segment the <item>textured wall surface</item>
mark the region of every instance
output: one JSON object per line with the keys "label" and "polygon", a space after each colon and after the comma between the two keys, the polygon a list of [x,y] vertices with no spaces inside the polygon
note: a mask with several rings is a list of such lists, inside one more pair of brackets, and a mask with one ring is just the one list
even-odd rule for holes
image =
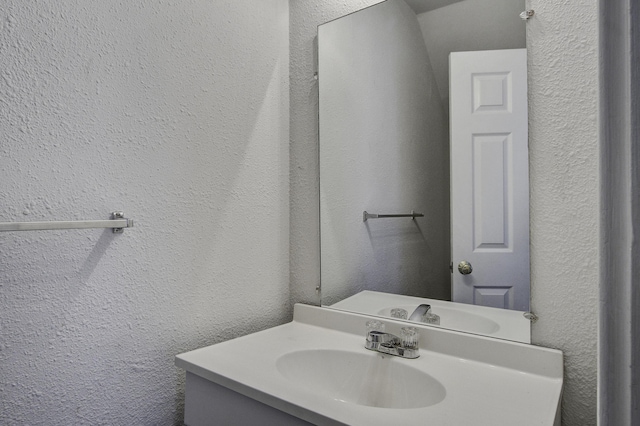
{"label": "textured wall surface", "polygon": [[[402,1],[381,3],[320,26],[318,30],[319,62],[321,245],[322,304],[332,304],[363,290],[383,291],[414,296],[451,300],[449,261],[449,146],[443,109],[421,30],[415,12]],[[424,217],[414,219],[361,220],[363,210],[380,214],[422,212]]]}
{"label": "textured wall surface", "polygon": [[121,208],[136,224],[121,236],[102,230],[1,233],[0,247],[0,424],[116,424],[147,425],[180,423],[184,373],[173,366],[173,357],[178,353],[278,324],[289,318],[288,247],[288,127],[289,123],[288,60],[289,13],[287,0],[234,0],[165,2],[149,1],[42,1],[5,0],[0,11],[0,125],[2,136],[0,148],[0,221],[100,219]]}
{"label": "textured wall surface", "polygon": [[295,0],[290,2],[290,102],[291,106],[290,121],[290,198],[291,202],[290,219],[290,280],[292,301],[320,305],[320,296],[315,290],[320,284],[319,200],[318,133],[318,100],[317,81],[313,78],[317,68],[316,58],[317,50],[316,37],[318,25],[379,2],[381,0],[355,0],[347,2],[340,0]]}
{"label": "textured wall surface", "polygon": [[597,328],[599,253],[599,156],[597,119],[598,99],[598,4],[592,1],[553,2],[532,0],[529,5],[536,13],[527,25],[527,39],[529,67],[530,123],[531,242],[532,310],[541,318],[532,328],[532,340],[535,344],[562,349],[565,357],[565,384],[563,402],[563,425],[596,425],[597,365]]}

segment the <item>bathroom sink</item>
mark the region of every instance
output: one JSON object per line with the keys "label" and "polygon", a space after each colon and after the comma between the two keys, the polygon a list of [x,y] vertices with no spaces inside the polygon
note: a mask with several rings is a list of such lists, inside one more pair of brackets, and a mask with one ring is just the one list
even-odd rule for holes
{"label": "bathroom sink", "polygon": [[[185,423],[194,426],[216,424],[340,425],[363,426],[414,424],[491,426],[500,425],[533,426],[559,424],[560,401],[563,379],[561,351],[412,323],[419,335],[419,357],[410,359],[380,353],[366,348],[366,322],[374,317],[340,310],[296,304],[292,322],[178,355],[175,364],[186,370]],[[399,336],[408,322],[384,318],[385,332]]]}
{"label": "bathroom sink", "polygon": [[[459,309],[439,306],[432,309],[432,313],[440,316],[440,326],[457,330],[464,330],[468,332],[487,335],[492,335],[496,333],[500,330],[500,325],[496,322],[489,318]],[[391,317],[391,309],[396,308],[406,309],[409,316],[416,309],[417,305],[405,305],[401,306],[393,306],[384,308],[378,311],[377,315]]]}
{"label": "bathroom sink", "polygon": [[314,388],[319,394],[342,402],[372,407],[399,409],[406,409],[427,407],[441,402],[446,396],[445,388],[439,381],[422,371],[409,365],[410,361],[367,351],[355,352],[336,350],[304,350],[287,353],[277,359],[276,366],[279,372],[290,381],[302,386]]}

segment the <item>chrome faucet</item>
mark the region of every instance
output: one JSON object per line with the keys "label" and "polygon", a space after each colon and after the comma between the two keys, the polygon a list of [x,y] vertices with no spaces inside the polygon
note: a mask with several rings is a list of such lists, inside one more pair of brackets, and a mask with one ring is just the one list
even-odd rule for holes
{"label": "chrome faucet", "polygon": [[440,324],[440,318],[438,315],[431,313],[431,306],[427,304],[420,304],[414,311],[409,318],[410,321],[414,321],[421,322],[438,325]]}
{"label": "chrome faucet", "polygon": [[431,309],[431,305],[427,304],[420,304],[413,312],[410,316],[409,319],[411,321],[415,321],[422,322],[422,319],[424,315],[428,313]]}
{"label": "chrome faucet", "polygon": [[408,337],[404,336],[404,340],[392,334],[380,331],[369,331],[366,337],[365,348],[371,350],[386,354],[411,359],[419,358],[419,350],[417,342],[417,331],[411,327],[403,328],[403,334],[411,336]]}

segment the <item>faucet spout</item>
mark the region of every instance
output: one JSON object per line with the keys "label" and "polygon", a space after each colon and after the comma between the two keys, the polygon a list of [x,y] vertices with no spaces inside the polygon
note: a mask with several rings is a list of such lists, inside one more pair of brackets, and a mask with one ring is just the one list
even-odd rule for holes
{"label": "faucet spout", "polygon": [[415,321],[422,322],[422,319],[424,315],[428,313],[431,309],[431,305],[427,304],[421,304],[415,309],[408,319],[411,321]]}

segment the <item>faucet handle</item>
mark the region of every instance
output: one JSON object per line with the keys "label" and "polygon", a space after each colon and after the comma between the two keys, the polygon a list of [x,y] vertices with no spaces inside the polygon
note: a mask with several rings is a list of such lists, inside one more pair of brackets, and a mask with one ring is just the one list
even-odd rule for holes
{"label": "faucet handle", "polygon": [[370,320],[366,322],[366,329],[367,333],[371,332],[372,331],[384,332],[385,330],[385,325],[382,321],[376,320]]}
{"label": "faucet handle", "polygon": [[417,350],[419,347],[419,334],[417,329],[413,327],[403,327],[401,330],[401,341],[402,347],[408,349]]}

